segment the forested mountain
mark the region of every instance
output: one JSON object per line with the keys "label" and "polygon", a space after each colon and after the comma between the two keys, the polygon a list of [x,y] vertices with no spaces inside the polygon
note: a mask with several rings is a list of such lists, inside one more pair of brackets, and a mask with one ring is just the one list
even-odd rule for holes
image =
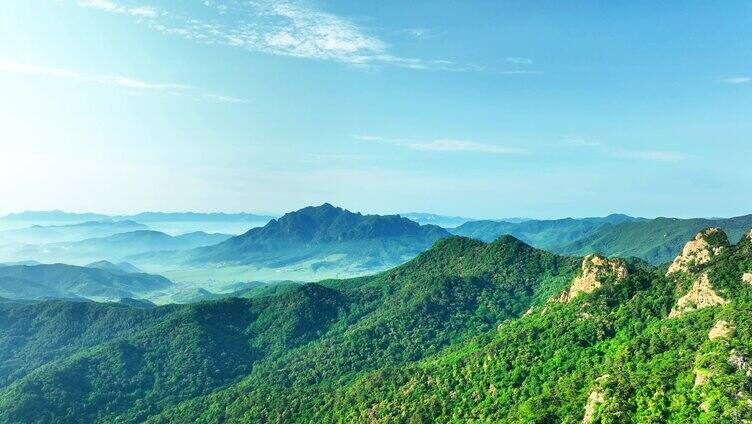
{"label": "forested mountain", "polygon": [[471,221],[451,230],[451,233],[490,242],[502,235],[512,235],[527,243],[539,248],[548,250],[580,239],[590,234],[595,230],[607,225],[628,222],[640,222],[642,218],[636,218],[621,214],[613,214],[603,217],[581,218],[577,219],[569,218],[550,220],[529,220],[518,222],[497,221],[487,220]]}
{"label": "forested mountain", "polygon": [[[268,379],[271,390],[287,380],[277,369],[296,363],[291,378],[318,379],[318,373],[332,377],[374,369],[392,363],[405,363],[440,352],[446,345],[494,328],[501,320],[520,315],[534,302],[545,299],[566,285],[579,261],[556,257],[529,247],[509,237],[488,245],[468,239],[451,238],[439,241],[435,247],[404,266],[372,277],[305,285],[276,295],[247,300],[235,299],[177,307],[159,323],[36,370],[11,384],[0,396],[0,415],[7,420],[80,421],[123,419],[137,423],[179,401],[203,395],[246,379]],[[72,391],[65,381],[76,381],[82,390]],[[39,316],[40,321],[57,319],[53,316]],[[80,325],[73,320],[59,325]],[[19,358],[25,364],[33,359]],[[35,381],[49,381],[41,386]]]}
{"label": "forested mountain", "polygon": [[135,273],[143,273],[143,271],[131,264],[127,262],[120,262],[116,264],[105,260],[97,261],[86,265],[86,267],[91,268],[97,268],[106,270],[113,273],[124,273],[128,274]]}
{"label": "forested mountain", "polygon": [[703,228],[712,227],[721,227],[732,241],[738,241],[747,229],[752,228],[752,214],[731,218],[694,218],[690,219],[668,218],[657,218],[653,219],[635,218],[619,214],[614,214],[601,218],[593,218],[546,220],[532,220],[516,223],[497,221],[472,221],[450,230],[452,233],[490,242],[502,234],[510,234],[538,248],[565,255],[584,255],[596,252],[600,252],[610,256],[629,257],[634,256],[656,265],[668,262],[678,254],[684,244]]}
{"label": "forested mountain", "polygon": [[662,218],[622,223],[610,226],[603,226],[585,237],[568,244],[562,244],[552,249],[558,253],[578,255],[599,252],[624,257],[635,256],[654,264],[659,264],[667,262],[677,255],[684,244],[695,234],[703,228],[712,227],[722,228],[733,242],[737,242],[752,225],[752,214],[738,217],[723,219],[712,219],[696,218],[692,219]]}
{"label": "forested mountain", "polygon": [[0,297],[15,299],[72,298],[84,297],[89,298],[117,299],[127,297],[134,297],[138,293],[144,293],[169,288],[173,283],[161,276],[146,274],[132,274],[96,268],[91,268],[59,264],[43,264],[34,266],[18,265],[0,267]]}
{"label": "forested mountain", "polygon": [[397,215],[390,216],[366,215],[355,213],[327,204],[316,207],[307,207],[297,211],[288,213],[262,227],[252,229],[215,246],[196,249],[185,256],[187,262],[197,264],[214,263],[251,264],[272,267],[282,267],[301,262],[313,262],[312,267],[335,267],[353,264],[364,269],[384,268],[402,263],[428,248],[436,240],[450,235],[444,228],[432,225],[421,225]]}
{"label": "forested mountain", "polygon": [[[751,419],[752,347],[752,235],[732,246],[721,230],[709,230],[697,235],[670,267],[655,267],[638,260],[609,259],[595,254],[582,259],[563,257],[537,250],[507,235],[489,244],[462,237],[446,237],[408,263],[375,276],[294,286],[278,294],[251,299],[228,299],[189,305],[140,309],[117,305],[87,306],[98,313],[58,315],[59,308],[83,308],[62,302],[27,304],[0,303],[0,345],[13,347],[14,360],[3,367],[7,385],[0,393],[0,419],[5,422],[437,422],[598,422],[602,419],[632,422],[738,422]],[[70,333],[73,347],[44,337],[55,326]],[[132,331],[122,330],[122,324],[109,330],[109,322],[134,322]],[[97,323],[90,336],[81,331],[95,318]],[[54,345],[55,355],[42,355]]]}

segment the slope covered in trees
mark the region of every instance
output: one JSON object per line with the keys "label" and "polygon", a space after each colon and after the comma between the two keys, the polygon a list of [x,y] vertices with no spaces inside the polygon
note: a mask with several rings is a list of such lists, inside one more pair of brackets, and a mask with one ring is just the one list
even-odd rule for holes
{"label": "slope covered in trees", "polygon": [[495,327],[502,320],[521,315],[531,304],[560,290],[574,273],[578,261],[559,257],[529,247],[510,237],[488,245],[461,237],[438,241],[436,246],[406,265],[373,277],[306,285],[274,295],[248,300],[235,299],[178,307],[157,324],[41,367],[12,384],[0,397],[0,409],[5,420],[61,420],[86,422],[98,417],[138,422],[177,402],[208,393],[225,385],[261,381],[271,390],[291,383],[306,384],[354,375],[393,363],[406,363],[437,353],[450,344]]}
{"label": "slope covered in trees", "polygon": [[0,267],[0,296],[13,299],[72,298],[82,298],[116,299],[126,297],[134,297],[134,294],[150,292],[165,289],[172,286],[172,282],[162,276],[140,273],[127,273],[97,268],[82,267],[62,264],[41,264],[39,265],[13,265]]}
{"label": "slope covered in trees", "polygon": [[[21,361],[5,366],[6,386],[0,393],[0,419],[4,422],[464,422],[737,422],[752,419],[752,383],[750,321],[752,302],[752,238],[731,246],[718,230],[703,233],[671,271],[636,260],[608,260],[603,257],[567,258],[537,250],[508,235],[489,244],[461,237],[445,238],[407,264],[375,276],[294,286],[278,294],[249,299],[226,299],[199,304],[139,309],[118,305],[102,305],[92,335],[74,329],[87,328],[91,313],[61,321],[45,310],[68,303],[12,304],[12,317],[36,317],[40,329],[71,326],[72,347],[57,357],[40,357],[46,342],[43,329],[24,335],[0,333],[0,342],[13,347],[19,338],[32,348],[15,348]],[[109,319],[133,323],[133,330],[111,335],[111,341],[101,341]],[[11,326],[22,329],[25,321],[16,319]]]}
{"label": "slope covered in trees", "polygon": [[482,220],[467,222],[450,231],[454,234],[470,237],[489,242],[503,235],[511,235],[529,244],[542,249],[551,250],[559,246],[573,242],[587,236],[596,230],[604,226],[626,222],[640,222],[643,218],[636,218],[621,214],[614,214],[604,217],[581,218],[577,219],[570,218],[547,220],[528,220],[517,222]]}
{"label": "slope covered in trees", "polygon": [[683,245],[703,228],[716,227],[723,229],[733,242],[739,241],[747,230],[752,226],[752,215],[746,215],[727,219],[710,219],[698,218],[690,219],[668,218],[658,218],[644,221],[626,222],[615,225],[602,227],[583,238],[568,244],[563,243],[553,249],[556,253],[565,254],[580,255],[595,252],[603,252],[611,255],[623,257],[635,256],[654,264],[661,264],[672,260],[680,251]]}

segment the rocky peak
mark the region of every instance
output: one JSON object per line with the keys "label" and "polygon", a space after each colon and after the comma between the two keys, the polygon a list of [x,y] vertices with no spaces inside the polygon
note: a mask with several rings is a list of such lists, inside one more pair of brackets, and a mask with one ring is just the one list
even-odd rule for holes
{"label": "rocky peak", "polygon": [[621,281],[628,276],[628,271],[625,262],[620,259],[609,259],[599,254],[592,254],[583,258],[581,269],[581,274],[573,280],[569,290],[561,294],[558,299],[559,301],[566,302],[570,301],[581,293],[590,293],[602,286],[602,280],[610,275]]}
{"label": "rocky peak", "polygon": [[694,267],[707,263],[715,256],[719,254],[729,246],[728,238],[724,232],[719,228],[712,227],[703,230],[696,235],[693,239],[686,243],[680,255],[676,257],[668,269],[667,275],[681,271],[689,271]]}
{"label": "rocky peak", "polygon": [[707,307],[724,305],[730,302],[719,296],[713,288],[707,274],[703,272],[695,281],[687,294],[678,299],[676,304],[669,313],[669,318],[678,317],[688,312],[701,309]]}

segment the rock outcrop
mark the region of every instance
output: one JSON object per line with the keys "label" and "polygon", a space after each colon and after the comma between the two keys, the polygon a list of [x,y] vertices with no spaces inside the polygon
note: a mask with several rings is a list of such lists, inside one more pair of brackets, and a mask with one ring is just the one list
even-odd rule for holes
{"label": "rock outcrop", "polygon": [[752,377],[752,365],[750,365],[748,358],[740,354],[736,350],[732,350],[729,357],[728,362],[740,371],[746,374],[747,377]]}
{"label": "rock outcrop", "polygon": [[688,293],[678,299],[676,304],[670,312],[669,318],[677,317],[689,312],[707,307],[723,305],[728,303],[728,300],[722,298],[715,292],[709,279],[706,273],[702,273],[694,282]]}
{"label": "rock outcrop", "polygon": [[624,280],[628,275],[628,271],[625,262],[620,259],[610,259],[598,254],[593,254],[585,257],[582,263],[580,276],[576,277],[573,281],[569,289],[560,295],[556,300],[562,302],[569,302],[581,293],[590,293],[602,286],[602,280],[610,275],[614,276],[618,280]]}
{"label": "rock outcrop", "polygon": [[696,369],[694,370],[695,374],[694,387],[699,387],[705,385],[709,379],[709,373],[707,370],[701,369]]}
{"label": "rock outcrop", "polygon": [[728,335],[732,329],[728,322],[724,320],[719,320],[709,332],[708,337],[711,340],[715,339],[719,337],[724,337]]}
{"label": "rock outcrop", "polygon": [[715,256],[721,253],[729,244],[726,234],[720,228],[707,228],[698,233],[693,239],[686,243],[680,255],[676,257],[668,269],[667,275],[681,271],[690,271],[692,267],[704,264],[708,262]]}
{"label": "rock outcrop", "polygon": [[742,277],[742,282],[748,284],[752,284],[752,272],[746,272],[748,273],[744,273]]}
{"label": "rock outcrop", "polygon": [[596,379],[595,386],[591,391],[588,397],[582,422],[584,424],[592,423],[594,419],[597,406],[605,402],[605,395],[602,389],[603,384],[611,377],[607,374]]}

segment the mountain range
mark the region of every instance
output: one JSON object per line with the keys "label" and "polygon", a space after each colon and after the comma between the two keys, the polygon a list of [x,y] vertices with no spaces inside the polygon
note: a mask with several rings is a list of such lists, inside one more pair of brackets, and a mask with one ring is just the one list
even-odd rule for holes
{"label": "mountain range", "polygon": [[0,220],[41,222],[64,222],[68,221],[75,222],[100,221],[113,220],[118,221],[131,220],[139,222],[167,222],[190,221],[263,221],[272,219],[276,216],[269,215],[246,213],[227,213],[219,212],[211,213],[189,212],[143,212],[131,215],[109,215],[93,213],[74,213],[57,210],[50,211],[27,211],[16,213],[12,213],[0,218]]}
{"label": "mountain range", "polygon": [[108,269],[100,263],[92,267],[83,267],[61,264],[19,265],[0,266],[0,297],[11,299],[76,298],[105,299],[115,299],[133,297],[147,293],[170,288],[172,284],[169,280],[161,276],[141,273],[128,273],[120,266],[118,270]]}
{"label": "mountain range", "polygon": [[[0,246],[0,258],[6,260],[10,258],[17,259],[31,259],[46,263],[57,262],[80,264],[104,259],[113,260],[122,260],[130,256],[153,252],[171,250],[183,250],[216,244],[233,236],[226,234],[208,234],[204,232],[195,232],[174,236],[157,231],[141,230],[121,232],[103,237],[87,238],[76,241],[36,244]],[[67,238],[77,236],[81,237],[87,235],[79,231],[74,233],[60,231],[61,227],[67,230],[74,226],[77,230],[82,227],[95,228],[99,231],[109,232],[118,229],[130,229],[132,221],[120,221],[114,224],[94,225],[84,225],[79,224],[72,226],[52,227],[55,235]],[[50,227],[32,227],[34,231],[34,237],[40,237],[42,228],[49,231]],[[126,226],[119,223],[125,222]]]}
{"label": "mountain range", "polygon": [[[638,259],[558,256],[532,247],[509,235],[489,243],[458,236],[444,238],[406,264],[372,276],[299,285],[274,295],[247,299],[230,298],[195,304],[150,307],[58,301],[0,303],[0,410],[1,422],[517,422],[742,422],[751,419],[752,343],[752,232],[733,245],[721,229],[711,228],[695,234],[669,266],[655,267]],[[305,239],[329,240],[327,233]]]}
{"label": "mountain range", "polygon": [[600,252],[608,256],[637,257],[656,265],[668,262],[679,253],[683,245],[704,227],[718,227],[724,230],[732,241],[739,241],[746,230],[752,226],[752,215],[748,215],[730,218],[696,218],[690,219],[668,218],[660,218],[649,219],[632,217],[621,214],[613,214],[605,217],[547,220],[529,220],[517,223],[501,221],[473,221],[449,230],[454,234],[475,238],[485,241],[491,241],[505,234],[512,235],[538,248],[565,255],[583,255]]}
{"label": "mountain range", "polygon": [[315,207],[307,207],[271,221],[263,227],[254,228],[243,234],[229,239],[216,245],[199,248],[176,255],[179,259],[191,264],[234,264],[263,266],[278,268],[304,263],[314,269],[325,267],[349,268],[365,270],[382,269],[402,263],[428,248],[436,240],[450,235],[445,229],[432,225],[420,225],[406,218],[398,216],[363,215],[327,204]]}
{"label": "mountain range", "polygon": [[569,218],[550,220],[529,220],[517,222],[482,220],[467,222],[450,231],[454,234],[470,237],[489,242],[494,240],[503,235],[512,235],[532,245],[542,249],[550,250],[562,245],[576,241],[598,229],[604,226],[628,222],[643,221],[643,218],[636,218],[621,214],[614,214],[603,217],[581,218],[577,219]]}
{"label": "mountain range", "polygon": [[72,242],[90,238],[100,238],[122,233],[150,229],[145,225],[134,221],[126,220],[121,221],[89,221],[75,224],[53,225],[36,225],[29,227],[0,231],[0,242],[5,243],[36,244],[43,244],[61,242]]}

